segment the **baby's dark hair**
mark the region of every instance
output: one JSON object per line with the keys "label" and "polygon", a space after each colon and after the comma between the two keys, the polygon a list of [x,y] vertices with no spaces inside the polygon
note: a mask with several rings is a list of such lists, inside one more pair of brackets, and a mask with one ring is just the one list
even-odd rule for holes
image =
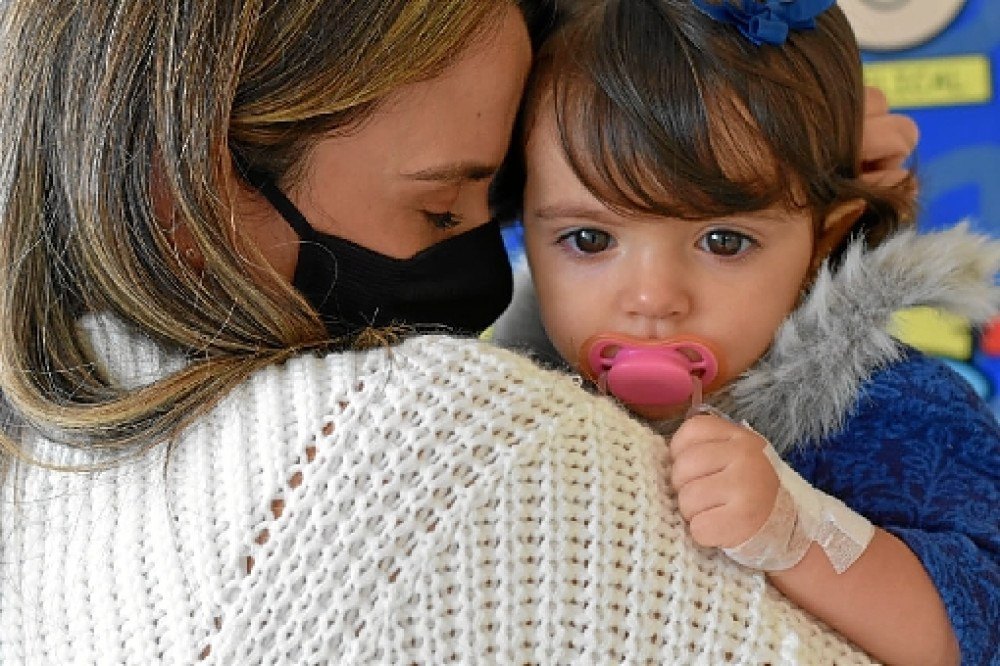
{"label": "baby's dark hair", "polygon": [[[873,246],[913,218],[913,176],[893,187],[879,187],[860,179],[864,94],[860,56],[854,35],[842,11],[835,6],[818,16],[815,30],[792,31],[785,46],[755,45],[732,25],[716,22],[698,10],[690,0],[587,0],[568,12],[540,51],[520,123],[522,146],[542,105],[552,105],[568,161],[582,183],[607,206],[632,213],[700,220],[781,206],[809,210],[817,226],[837,203],[862,199],[867,209],[853,229]],[[512,192],[524,182],[515,167],[499,187]]]}

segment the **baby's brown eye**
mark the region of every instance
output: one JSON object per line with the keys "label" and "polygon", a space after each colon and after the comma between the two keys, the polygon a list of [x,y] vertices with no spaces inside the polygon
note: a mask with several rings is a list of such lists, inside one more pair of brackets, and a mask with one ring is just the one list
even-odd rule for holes
{"label": "baby's brown eye", "polygon": [[583,253],[590,254],[602,252],[608,249],[612,244],[612,238],[609,233],[594,229],[578,229],[565,236],[564,239],[572,244],[575,249]]}
{"label": "baby's brown eye", "polygon": [[749,249],[753,245],[753,241],[748,237],[741,233],[729,230],[711,230],[703,236],[701,245],[704,249],[712,254],[729,257],[741,254]]}

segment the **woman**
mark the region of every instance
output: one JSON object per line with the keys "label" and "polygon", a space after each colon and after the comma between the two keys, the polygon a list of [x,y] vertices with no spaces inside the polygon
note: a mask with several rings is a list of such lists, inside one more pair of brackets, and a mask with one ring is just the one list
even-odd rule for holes
{"label": "woman", "polygon": [[0,384],[5,402],[3,510],[0,514],[0,663],[98,662],[339,663],[472,661],[860,661],[865,658],[773,592],[758,577],[697,549],[688,539],[665,479],[663,441],[604,401],[588,397],[570,380],[467,338],[400,334],[400,327],[475,330],[497,315],[509,296],[509,274],[487,206],[487,188],[504,155],[532,52],[526,22],[537,8],[493,0],[223,1],[212,3],[13,1],[3,15],[0,204]]}

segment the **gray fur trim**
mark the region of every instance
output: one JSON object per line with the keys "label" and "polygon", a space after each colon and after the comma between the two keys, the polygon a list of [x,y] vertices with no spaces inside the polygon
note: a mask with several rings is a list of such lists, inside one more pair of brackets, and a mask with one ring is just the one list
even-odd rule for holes
{"label": "gray fur trim", "polygon": [[731,385],[729,398],[733,415],[754,425],[781,452],[796,444],[819,440],[839,431],[855,402],[862,382],[900,356],[900,347],[887,331],[893,311],[914,306],[931,306],[966,317],[975,323],[982,323],[1000,311],[1000,290],[993,281],[1000,267],[1000,243],[970,233],[965,223],[938,233],[918,234],[913,230],[904,231],[868,252],[861,242],[852,243],[836,273],[825,264],[804,302],[779,329],[772,348],[752,369]]}
{"label": "gray fur trim", "polygon": [[[758,363],[719,394],[712,396],[711,403],[737,420],[746,420],[782,453],[797,444],[819,441],[840,429],[856,401],[860,387],[871,375],[900,357],[901,349],[887,330],[893,311],[915,306],[932,306],[967,318],[974,323],[983,323],[1000,312],[1000,290],[994,281],[1000,266],[1000,241],[970,233],[967,223],[940,232],[918,234],[914,229],[902,231],[878,247],[867,251],[862,241],[852,242],[835,273],[825,263],[802,303],[778,329],[772,348]],[[551,363],[558,358],[543,329],[534,290],[526,270],[517,277],[514,302],[497,324],[494,341]],[[667,435],[677,427],[677,421],[655,424]]]}

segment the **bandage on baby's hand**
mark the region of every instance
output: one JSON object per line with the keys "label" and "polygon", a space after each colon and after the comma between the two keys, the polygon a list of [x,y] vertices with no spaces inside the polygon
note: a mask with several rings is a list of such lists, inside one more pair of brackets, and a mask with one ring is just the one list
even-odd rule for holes
{"label": "bandage on baby's hand", "polygon": [[[767,442],[763,452],[778,476],[779,484],[774,505],[768,518],[755,534],[737,546],[722,549],[725,554],[738,563],[761,571],[782,571],[792,568],[804,558],[811,544],[815,542],[821,547],[837,573],[843,573],[860,557],[874,536],[874,526],[864,517],[850,509],[840,500],[813,487],[782,459],[770,443],[762,437]],[[698,414],[712,414],[736,423],[727,415],[703,402],[701,382],[695,379],[691,405],[686,417]],[[754,430],[744,421],[741,426]]]}
{"label": "bandage on baby's hand", "polygon": [[764,452],[778,475],[779,487],[774,506],[768,518],[755,534],[737,546],[723,549],[724,553],[738,563],[762,571],[780,571],[792,568],[803,559],[812,543],[818,544],[838,574],[843,573],[860,557],[874,536],[874,526],[868,520],[845,505],[842,501],[815,488],[806,481],[779,456],[771,444],[767,442]]}

